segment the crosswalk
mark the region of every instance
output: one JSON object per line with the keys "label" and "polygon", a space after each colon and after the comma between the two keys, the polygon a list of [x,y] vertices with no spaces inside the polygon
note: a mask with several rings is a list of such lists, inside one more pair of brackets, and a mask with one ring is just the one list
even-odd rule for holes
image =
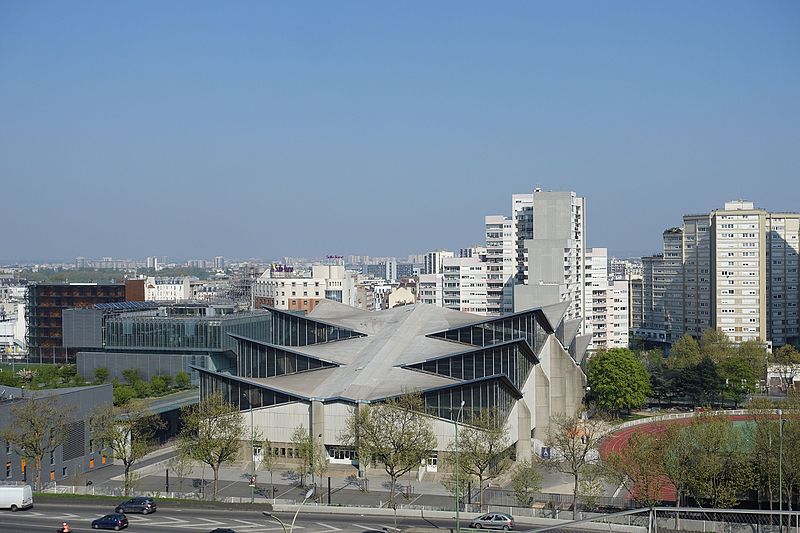
{"label": "crosswalk", "polygon": [[[164,516],[158,513],[149,516],[127,515],[131,527],[136,529],[154,527],[188,531],[208,531],[218,528],[231,528],[239,532],[254,533],[283,532],[282,526],[276,522],[267,524],[245,519],[230,518],[225,520],[195,517],[184,517]],[[83,522],[87,524],[100,516],[94,514],[90,516],[71,513],[45,513],[31,510],[15,515],[15,518],[34,521],[45,520],[52,522],[63,522],[75,523],[81,527]],[[295,523],[294,530],[301,530],[305,533],[347,533],[380,530],[382,527],[370,527],[354,524],[349,527],[339,523],[339,527],[322,522]],[[3,522],[0,518],[0,527]]]}

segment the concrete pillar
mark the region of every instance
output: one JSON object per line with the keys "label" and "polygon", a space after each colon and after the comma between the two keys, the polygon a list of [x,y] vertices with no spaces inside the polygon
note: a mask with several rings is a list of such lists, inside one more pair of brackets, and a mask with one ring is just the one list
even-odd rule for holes
{"label": "concrete pillar", "polygon": [[320,401],[314,400],[311,404],[311,432],[315,445],[324,446],[325,424],[324,404]]}
{"label": "concrete pillar", "polygon": [[518,419],[517,430],[516,455],[517,461],[528,460],[532,460],[531,451],[531,431],[532,427],[531,412],[529,408],[524,400],[520,400],[517,404]]}

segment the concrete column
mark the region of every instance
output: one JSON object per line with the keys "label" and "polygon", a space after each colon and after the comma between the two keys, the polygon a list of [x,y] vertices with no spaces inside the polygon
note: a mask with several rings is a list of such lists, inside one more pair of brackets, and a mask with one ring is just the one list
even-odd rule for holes
{"label": "concrete column", "polygon": [[531,412],[529,408],[524,400],[519,400],[517,404],[518,417],[517,432],[516,453],[517,461],[528,460],[532,460],[531,451],[531,431],[532,427]]}
{"label": "concrete column", "polygon": [[313,437],[315,445],[324,446],[325,424],[324,404],[320,401],[314,400],[311,404],[311,433]]}

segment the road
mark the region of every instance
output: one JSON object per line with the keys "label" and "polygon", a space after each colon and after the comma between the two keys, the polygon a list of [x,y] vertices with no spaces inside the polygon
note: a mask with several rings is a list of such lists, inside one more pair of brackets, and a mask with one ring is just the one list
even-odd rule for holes
{"label": "road", "polygon": [[[130,526],[126,531],[148,533],[165,533],[178,531],[207,533],[216,528],[226,527],[233,528],[238,533],[262,533],[267,532],[284,533],[280,524],[263,516],[260,512],[224,509],[199,509],[163,507],[153,514],[145,516],[136,514],[128,515]],[[65,520],[75,532],[91,531],[90,521],[114,510],[107,505],[80,502],[76,503],[36,503],[33,509],[12,513],[6,510],[0,510],[0,533],[21,533],[54,532]],[[342,515],[301,512],[294,529],[302,533],[361,533],[377,531],[382,533],[383,527],[394,527],[393,517],[377,517],[354,515]],[[416,518],[398,517],[398,526],[454,527],[453,520],[435,519],[429,521]],[[291,514],[275,513],[288,526],[292,518]]]}

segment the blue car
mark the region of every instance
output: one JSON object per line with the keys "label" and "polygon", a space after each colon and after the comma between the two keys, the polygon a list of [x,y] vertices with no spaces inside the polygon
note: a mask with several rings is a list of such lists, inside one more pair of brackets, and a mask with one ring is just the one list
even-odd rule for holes
{"label": "blue car", "polygon": [[114,513],[113,514],[109,514],[95,520],[91,524],[92,529],[109,529],[117,531],[128,527],[128,520],[124,514]]}

